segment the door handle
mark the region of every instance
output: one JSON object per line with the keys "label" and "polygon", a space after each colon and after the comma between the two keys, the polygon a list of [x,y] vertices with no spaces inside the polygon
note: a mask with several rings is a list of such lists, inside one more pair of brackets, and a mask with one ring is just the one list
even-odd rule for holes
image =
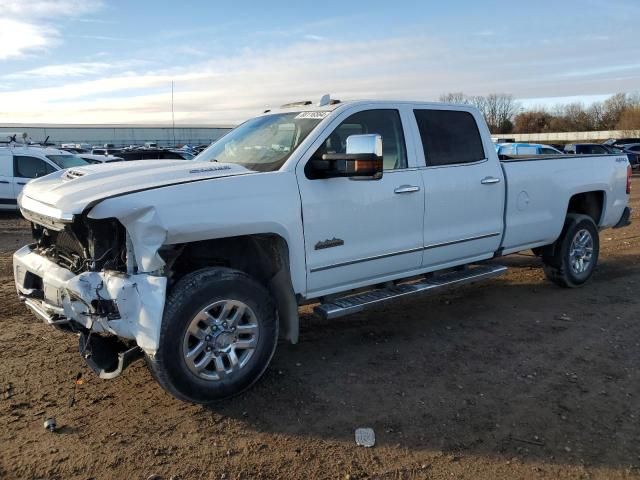
{"label": "door handle", "polygon": [[0,184],[7,184],[11,183],[9,181],[1,180],[0,179]]}
{"label": "door handle", "polygon": [[481,184],[495,184],[500,182],[501,181],[500,179],[495,177],[487,176],[481,180]]}
{"label": "door handle", "polygon": [[26,182],[17,182],[18,185],[26,185]]}
{"label": "door handle", "polygon": [[419,186],[409,185],[402,185],[396,188],[395,187],[394,193],[399,194],[407,193],[411,193],[420,191],[420,187]]}

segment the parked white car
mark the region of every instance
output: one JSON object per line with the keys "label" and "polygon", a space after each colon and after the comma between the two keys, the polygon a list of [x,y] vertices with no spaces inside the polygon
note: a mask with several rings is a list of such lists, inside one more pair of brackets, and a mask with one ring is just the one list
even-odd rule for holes
{"label": "parked white car", "polygon": [[0,147],[0,210],[18,210],[17,198],[26,183],[31,180],[65,168],[89,165],[88,162],[69,153],[58,149],[24,145],[11,145]]}
{"label": "parked white car", "polygon": [[103,379],[117,376],[132,359],[144,353],[156,380],[170,393],[183,400],[206,403],[239,393],[253,384],[266,369],[274,353],[279,335],[298,343],[298,305],[318,301],[315,312],[329,319],[375,307],[390,300],[500,275],[507,269],[487,260],[532,248],[541,257],[548,279],[565,287],[579,287],[591,277],[599,257],[599,230],[629,224],[630,167],[626,155],[499,160],[480,112],[473,107],[430,103],[363,101],[341,103],[324,98],[318,106],[302,103],[267,112],[240,125],[191,161],[133,161],[75,168],[29,182],[19,200],[21,212],[34,223],[34,243],[14,253],[14,272],[18,293],[35,315],[55,327],[80,334],[81,355]]}

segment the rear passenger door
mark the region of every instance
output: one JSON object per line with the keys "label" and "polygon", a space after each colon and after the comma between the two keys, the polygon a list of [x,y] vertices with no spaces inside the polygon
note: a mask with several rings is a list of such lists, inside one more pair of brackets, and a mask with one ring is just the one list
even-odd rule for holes
{"label": "rear passenger door", "polygon": [[53,172],[57,170],[43,159],[26,155],[13,155],[14,175],[14,183],[13,188],[15,197],[16,199],[25,184],[31,179],[41,177]]}
{"label": "rear passenger door", "polygon": [[[418,155],[423,154],[421,171],[425,188],[424,244],[423,267],[436,267],[443,268],[491,257],[499,247],[503,228],[504,196],[504,181],[502,169],[493,152],[491,143],[484,144],[478,125],[478,120],[472,111],[426,108],[413,110],[421,145],[417,146]],[[483,124],[485,138],[489,138],[489,132]]]}

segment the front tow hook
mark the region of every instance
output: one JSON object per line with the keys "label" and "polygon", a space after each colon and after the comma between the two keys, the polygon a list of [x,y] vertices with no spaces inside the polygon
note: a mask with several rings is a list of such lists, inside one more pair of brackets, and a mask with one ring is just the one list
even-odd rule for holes
{"label": "front tow hook", "polygon": [[141,348],[137,346],[131,348],[115,336],[103,336],[95,334],[90,334],[83,332],[79,338],[79,348],[82,356],[89,367],[102,379],[111,379],[116,377],[122,373],[131,363],[143,357],[143,352]]}

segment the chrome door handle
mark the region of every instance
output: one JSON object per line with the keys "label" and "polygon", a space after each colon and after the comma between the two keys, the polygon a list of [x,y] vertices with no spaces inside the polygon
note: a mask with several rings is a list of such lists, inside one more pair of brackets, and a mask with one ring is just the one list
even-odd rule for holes
{"label": "chrome door handle", "polygon": [[420,191],[420,187],[419,186],[409,185],[402,185],[396,188],[395,187],[394,193],[399,194],[407,193],[411,193]]}
{"label": "chrome door handle", "polygon": [[501,181],[500,179],[495,177],[487,176],[481,180],[481,184],[495,184],[500,182]]}

